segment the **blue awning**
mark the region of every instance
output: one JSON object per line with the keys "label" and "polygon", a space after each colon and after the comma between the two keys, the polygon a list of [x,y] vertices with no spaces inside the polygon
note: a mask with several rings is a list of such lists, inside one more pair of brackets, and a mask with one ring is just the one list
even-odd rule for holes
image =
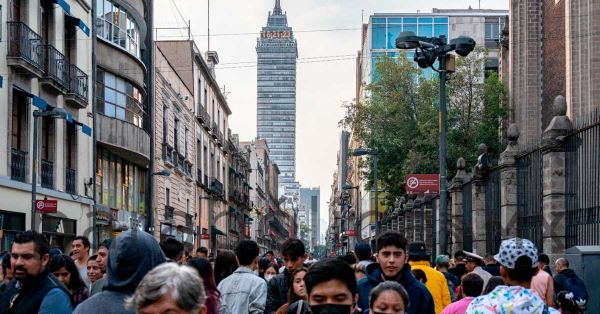
{"label": "blue awning", "polygon": [[55,3],[62,7],[65,12],[70,15],[70,5],[65,1],[67,0],[50,0],[51,3]]}
{"label": "blue awning", "polygon": [[[43,111],[50,111],[54,110],[54,106],[48,104],[45,100],[22,89],[17,87],[15,89],[27,96],[32,98],[32,104]],[[92,136],[92,131],[91,127],[90,127],[85,124],[74,119],[71,113],[67,113],[67,117],[65,119],[67,122],[81,127],[82,132],[88,136]]]}
{"label": "blue awning", "polygon": [[90,34],[90,28],[79,18],[69,15],[65,15],[65,23],[79,27],[89,38]]}

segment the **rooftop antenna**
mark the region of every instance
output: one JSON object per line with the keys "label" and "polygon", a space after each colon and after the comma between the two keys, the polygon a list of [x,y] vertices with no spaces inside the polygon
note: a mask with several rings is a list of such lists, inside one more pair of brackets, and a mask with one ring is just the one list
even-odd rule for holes
{"label": "rooftop antenna", "polygon": [[364,9],[362,9],[361,12],[361,25],[364,24]]}
{"label": "rooftop antenna", "polygon": [[208,33],[207,39],[208,37],[208,47],[207,51],[210,51],[210,0],[208,0],[208,11],[207,9],[208,15],[208,21],[207,25],[208,31],[207,33]]}
{"label": "rooftop antenna", "polygon": [[479,10],[481,10],[481,0],[479,0]]}

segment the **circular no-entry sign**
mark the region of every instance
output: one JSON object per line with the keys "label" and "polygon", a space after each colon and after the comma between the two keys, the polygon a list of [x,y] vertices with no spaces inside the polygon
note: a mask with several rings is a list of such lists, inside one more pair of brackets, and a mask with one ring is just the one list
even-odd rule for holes
{"label": "circular no-entry sign", "polygon": [[419,180],[415,177],[409,177],[407,181],[407,186],[412,189],[413,189],[417,188],[419,184]]}

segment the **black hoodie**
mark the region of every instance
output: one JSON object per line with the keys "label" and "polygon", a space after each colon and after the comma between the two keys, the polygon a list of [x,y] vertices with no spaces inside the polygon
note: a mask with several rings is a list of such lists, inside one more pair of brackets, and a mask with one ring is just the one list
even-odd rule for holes
{"label": "black hoodie", "polygon": [[[398,281],[405,289],[408,293],[409,297],[409,305],[406,309],[406,314],[435,314],[435,309],[432,295],[431,294],[424,285],[415,279],[411,272],[411,268],[409,264],[405,264],[400,272],[400,277]],[[358,282],[358,286],[359,300],[358,305],[364,313],[368,313],[369,307],[369,297],[372,289],[376,287],[379,283],[383,282],[382,273],[379,263],[372,263],[366,267],[366,277],[362,279]]]}
{"label": "black hoodie", "polygon": [[74,311],[75,314],[82,313],[88,314],[103,313],[113,313],[117,314],[126,313],[135,313],[135,309],[126,309],[124,305],[124,299],[133,294],[138,285],[146,274],[155,267],[160,264],[165,262],[166,258],[158,243],[152,236],[145,232],[137,230],[122,232],[113,242],[109,251],[107,270],[108,283],[103,292],[97,294],[80,304]]}

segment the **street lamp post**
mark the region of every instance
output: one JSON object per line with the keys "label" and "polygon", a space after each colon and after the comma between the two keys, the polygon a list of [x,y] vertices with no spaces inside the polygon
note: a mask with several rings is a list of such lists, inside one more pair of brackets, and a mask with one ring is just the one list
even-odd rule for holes
{"label": "street lamp post", "polygon": [[377,151],[372,149],[367,149],[360,147],[352,150],[352,156],[360,156],[369,155],[373,157],[373,169],[374,167],[373,177],[375,200],[375,212],[376,234],[376,238],[380,232],[380,220],[378,208],[379,207],[378,190],[378,160]]}
{"label": "street lamp post", "polygon": [[[419,67],[424,68],[430,67],[440,75],[440,99],[439,103],[440,119],[440,144],[439,157],[440,179],[440,229],[440,252],[446,252],[447,236],[447,193],[446,170],[446,132],[447,128],[446,105],[446,87],[447,59],[453,57],[450,52],[454,51],[461,56],[467,56],[474,48],[476,43],[472,38],[463,36],[453,39],[447,44],[445,36],[435,37],[429,38],[416,36],[414,32],[401,32],[396,41],[396,47],[399,49],[415,49],[414,61],[418,63]],[[436,59],[440,62],[438,70],[434,66]],[[431,245],[435,246],[435,242]]]}
{"label": "street lamp post", "polygon": [[[151,197],[147,212],[146,231],[146,232],[151,233],[153,237],[154,235],[154,219],[153,221],[154,212],[153,197]],[[150,172],[150,177],[159,176],[169,177],[171,174],[170,170],[164,169],[159,171],[151,173]],[[154,188],[151,185],[150,189]],[[149,181],[153,182],[153,179]]]}
{"label": "street lamp post", "polygon": [[[64,109],[60,108],[55,108],[51,111],[41,111],[37,110],[33,112],[34,127],[33,134],[33,152],[32,156],[33,160],[33,164],[31,184],[32,184],[31,195],[31,230],[36,230],[35,226],[36,204],[37,185],[38,159],[38,133],[39,123],[38,118],[48,117],[58,119],[67,119],[67,113]],[[42,231],[43,233],[43,226],[41,226]]]}

